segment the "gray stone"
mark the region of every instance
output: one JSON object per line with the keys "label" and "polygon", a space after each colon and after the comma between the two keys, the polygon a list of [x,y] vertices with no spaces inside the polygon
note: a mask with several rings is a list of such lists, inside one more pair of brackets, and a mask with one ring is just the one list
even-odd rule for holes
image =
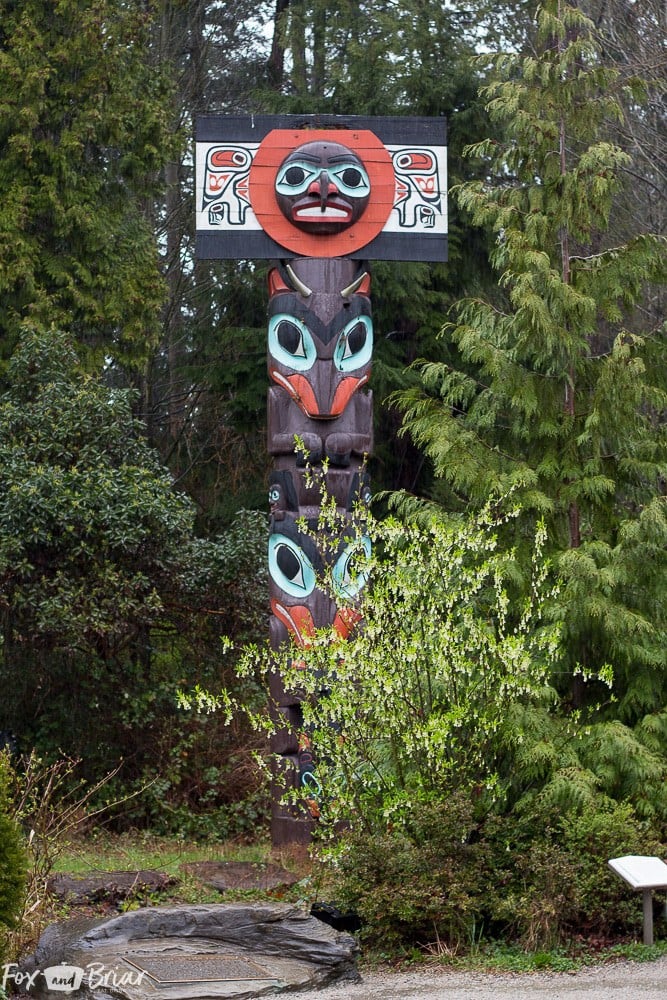
{"label": "gray stone", "polygon": [[165,891],[177,880],[163,872],[151,870],[132,870],[130,871],[92,871],[83,876],[64,873],[55,875],[49,882],[49,889],[56,897],[73,905],[90,902],[117,902],[130,897]]}
{"label": "gray stone", "polygon": [[207,885],[221,892],[237,889],[255,889],[265,891],[291,886],[298,881],[298,876],[277,865],[246,862],[201,861],[183,863],[180,867],[182,871],[192,875]]}
{"label": "gray stone", "polygon": [[[25,962],[22,970],[36,974],[29,995],[47,1000],[62,1000],[57,990],[69,993],[77,1000],[197,1000],[253,997],[265,994],[322,987],[336,982],[359,979],[355,964],[357,944],[353,937],[336,931],[294,905],[264,903],[252,905],[218,904],[146,908],[104,920],[90,921],[74,920],[46,928],[32,957]],[[78,977],[75,990],[70,988],[72,978]]]}

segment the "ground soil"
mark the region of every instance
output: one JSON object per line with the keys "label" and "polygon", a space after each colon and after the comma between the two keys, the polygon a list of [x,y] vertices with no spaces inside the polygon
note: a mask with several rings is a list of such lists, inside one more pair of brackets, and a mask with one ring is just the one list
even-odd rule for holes
{"label": "ground soil", "polygon": [[410,971],[373,970],[363,973],[361,983],[334,986],[326,989],[295,994],[298,1000],[446,1000],[564,1000],[665,1000],[667,996],[667,955],[655,961],[638,963],[626,961],[586,968],[574,973],[493,973],[463,972],[437,966]]}

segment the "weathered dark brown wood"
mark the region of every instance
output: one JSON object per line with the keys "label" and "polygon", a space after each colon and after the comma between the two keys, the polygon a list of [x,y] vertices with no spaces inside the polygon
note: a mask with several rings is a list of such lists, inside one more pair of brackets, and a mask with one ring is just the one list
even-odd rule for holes
{"label": "weathered dark brown wood", "polygon": [[386,144],[401,143],[421,145],[437,141],[447,143],[447,119],[443,116],[437,118],[420,116],[404,117],[400,116],[312,115],[230,115],[208,114],[196,117],[196,141],[218,142],[233,139],[242,142],[259,142],[273,129],[371,129]]}

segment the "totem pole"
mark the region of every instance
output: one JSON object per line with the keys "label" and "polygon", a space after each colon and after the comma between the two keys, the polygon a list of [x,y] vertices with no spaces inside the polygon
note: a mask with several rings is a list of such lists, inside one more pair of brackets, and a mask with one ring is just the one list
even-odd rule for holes
{"label": "totem pole", "polygon": [[[302,530],[303,524],[317,532],[320,490],[308,470],[322,467],[326,493],[334,499],[342,524],[371,496],[365,463],[373,448],[372,393],[366,389],[370,377],[373,348],[369,261],[374,259],[434,261],[447,259],[445,119],[296,116],[208,116],[198,119],[196,168],[197,256],[209,259],[270,258],[268,321],[268,452],[274,457],[269,489],[270,648],[294,648],[307,667],[307,648],[317,628],[332,627],[344,640],[359,621],[349,604],[350,588],[364,584],[348,572],[355,550],[343,539],[318,546],[318,536]],[[304,809],[281,805],[277,781],[272,814],[273,844],[307,841],[318,810],[316,755],[304,730],[299,692],[289,690],[278,673],[270,676],[270,707],[279,725],[271,745],[276,759],[276,776],[302,790]],[[331,574],[331,593],[318,584],[326,561]]]}

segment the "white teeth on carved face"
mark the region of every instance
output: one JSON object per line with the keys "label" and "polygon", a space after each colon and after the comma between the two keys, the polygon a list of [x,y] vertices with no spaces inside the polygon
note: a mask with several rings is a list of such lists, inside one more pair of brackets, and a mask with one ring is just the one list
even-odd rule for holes
{"label": "white teeth on carved face", "polygon": [[299,218],[334,219],[347,219],[349,214],[347,211],[338,209],[331,207],[327,207],[323,213],[320,207],[315,206],[311,208],[298,209],[295,213]]}

